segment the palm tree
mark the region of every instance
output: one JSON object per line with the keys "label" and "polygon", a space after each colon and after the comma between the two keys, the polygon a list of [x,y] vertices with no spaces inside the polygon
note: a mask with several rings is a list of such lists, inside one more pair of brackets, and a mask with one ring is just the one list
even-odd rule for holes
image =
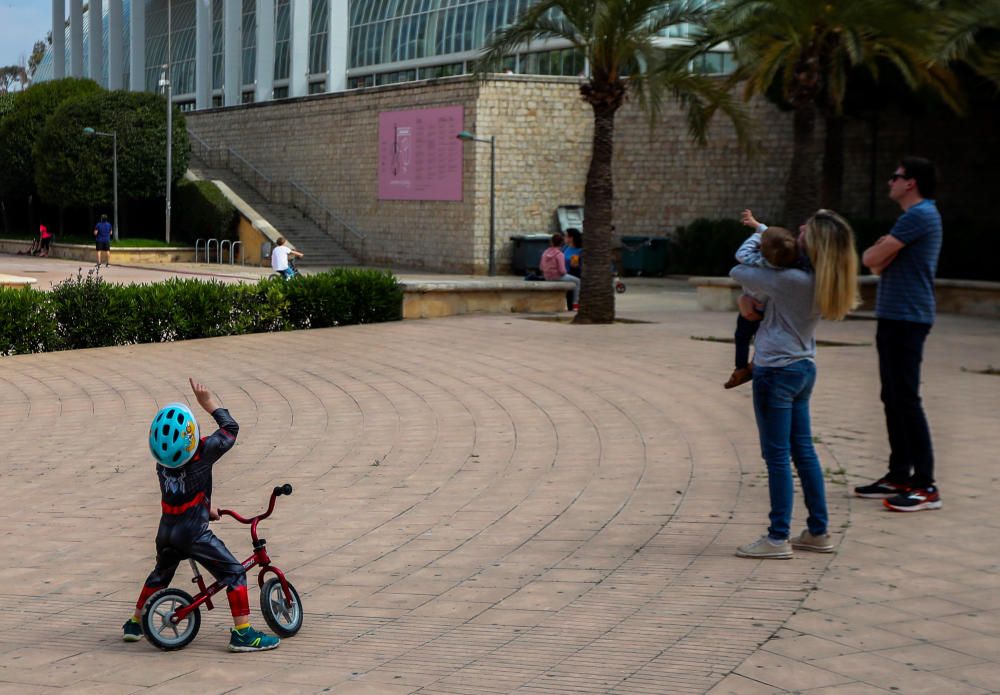
{"label": "palm tree", "polygon": [[927,0],[934,8],[943,12],[943,18],[939,25],[939,56],[946,61],[965,61],[979,74],[1000,88],[1000,0]]}
{"label": "palm tree", "polygon": [[565,39],[586,58],[590,73],[580,86],[581,97],[593,108],[594,120],[591,160],[586,179],[584,198],[584,231],[587,259],[583,269],[578,323],[610,323],[614,321],[614,297],[610,273],[611,261],[610,249],[614,190],[612,173],[615,115],[628,96],[633,93],[652,120],[657,116],[664,94],[680,100],[686,109],[688,131],[698,142],[705,142],[707,126],[715,111],[722,110],[733,122],[742,141],[746,141],[748,119],[720,80],[692,73],[688,68],[693,52],[661,47],[659,39],[668,27],[684,23],[703,24],[707,16],[703,0],[679,0],[667,4],[660,0],[541,0],[527,7],[512,25],[494,34],[483,49],[476,71],[481,77],[533,40]]}
{"label": "palm tree", "polygon": [[[730,43],[738,66],[733,80],[744,81],[744,98],[767,93],[774,86],[778,86],[781,100],[793,110],[793,157],[786,185],[785,223],[796,224],[819,207],[840,207],[843,171],[843,106],[851,74],[866,73],[875,80],[886,67],[897,70],[911,90],[928,85],[955,110],[962,109],[956,77],[934,57],[935,19],[926,11],[926,0],[729,0],[715,12],[707,41]],[[825,145],[821,155],[815,134],[816,122],[821,115],[825,120]],[[821,177],[817,176],[816,163],[822,160]]]}

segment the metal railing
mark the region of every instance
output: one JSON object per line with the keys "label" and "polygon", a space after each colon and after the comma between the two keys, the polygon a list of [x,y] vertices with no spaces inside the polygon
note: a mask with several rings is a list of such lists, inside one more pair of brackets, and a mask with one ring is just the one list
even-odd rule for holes
{"label": "metal railing", "polygon": [[[314,223],[333,240],[345,248],[363,263],[366,255],[366,236],[329,208],[299,182],[292,180],[277,182],[263,172],[233,148],[226,146],[214,147],[192,131],[187,130],[192,152],[210,166],[228,169],[269,203],[287,204],[295,208]],[[214,240],[208,240],[205,250],[207,263],[209,252],[208,244]],[[217,247],[221,262],[222,249]],[[233,246],[229,254],[233,256]]]}
{"label": "metal railing", "polygon": [[187,132],[192,153],[204,161],[211,166],[213,165],[212,154],[216,149],[209,145],[206,141],[191,130],[187,130]]}
{"label": "metal railing", "polygon": [[290,179],[289,184],[289,203],[314,223],[335,241],[348,250],[360,261],[364,262],[366,241],[365,235],[327,207],[311,192],[300,183]]}
{"label": "metal railing", "polygon": [[217,256],[216,262],[222,264],[225,256],[225,252],[228,247],[229,254],[229,265],[235,265],[236,250],[239,249],[239,254],[241,265],[245,265],[245,256],[243,252],[242,243],[240,240],[230,240],[226,239],[220,240],[216,238],[208,239],[196,239],[194,260],[197,264],[199,255],[199,249],[204,250],[204,263],[212,263],[210,252],[213,244],[215,245]]}
{"label": "metal railing", "polygon": [[274,192],[274,183],[270,178],[232,148],[227,146],[224,151],[226,156],[227,166],[233,172],[245,183],[252,188],[265,199],[271,202],[282,202],[275,200]]}

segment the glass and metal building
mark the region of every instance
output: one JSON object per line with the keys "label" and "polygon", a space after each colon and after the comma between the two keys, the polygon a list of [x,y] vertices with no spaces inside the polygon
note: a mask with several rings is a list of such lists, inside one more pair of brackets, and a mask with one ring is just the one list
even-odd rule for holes
{"label": "glass and metal building", "polygon": [[[469,73],[479,51],[493,31],[508,25],[532,0],[88,0],[52,0],[53,41],[35,76],[36,81],[67,76],[91,77],[110,89],[158,90],[164,82],[169,45],[171,86],[175,103],[186,109],[209,108]],[[529,51],[510,57],[504,67],[515,73],[574,76],[587,73],[584,58],[563,40],[534,43]],[[717,60],[696,68],[712,72],[728,72],[728,54],[720,53]],[[663,40],[683,40],[687,27],[670,27]]]}

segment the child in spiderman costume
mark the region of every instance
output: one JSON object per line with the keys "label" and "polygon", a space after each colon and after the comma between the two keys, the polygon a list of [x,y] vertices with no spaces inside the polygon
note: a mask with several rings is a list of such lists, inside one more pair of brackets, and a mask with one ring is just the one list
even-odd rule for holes
{"label": "child in spiderman costume", "polygon": [[197,420],[185,404],[171,403],[158,411],[151,424],[149,438],[150,451],[157,463],[156,467],[161,493],[162,514],[156,538],[157,563],[148,577],[137,601],[135,614],[123,624],[123,641],[134,642],[143,638],[140,615],[147,600],[158,591],[169,586],[179,563],[191,557],[205,567],[215,578],[228,586],[227,595],[234,623],[229,644],[229,651],[244,652],[268,650],[278,646],[280,639],[254,630],[249,623],[249,608],[245,569],[209,528],[209,521],[220,517],[211,503],[213,464],[234,446],[239,427],[226,409],[219,407],[207,388],[191,379],[190,384],[198,403],[214,418],[220,429],[200,440]]}

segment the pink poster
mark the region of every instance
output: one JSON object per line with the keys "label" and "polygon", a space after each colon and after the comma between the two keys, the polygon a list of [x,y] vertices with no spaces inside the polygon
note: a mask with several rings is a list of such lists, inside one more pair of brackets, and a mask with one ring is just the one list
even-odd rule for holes
{"label": "pink poster", "polygon": [[450,106],[438,108],[385,112],[379,113],[379,159],[378,164],[379,200],[431,200],[462,201],[462,184],[463,142],[456,137],[463,128],[463,106]]}

